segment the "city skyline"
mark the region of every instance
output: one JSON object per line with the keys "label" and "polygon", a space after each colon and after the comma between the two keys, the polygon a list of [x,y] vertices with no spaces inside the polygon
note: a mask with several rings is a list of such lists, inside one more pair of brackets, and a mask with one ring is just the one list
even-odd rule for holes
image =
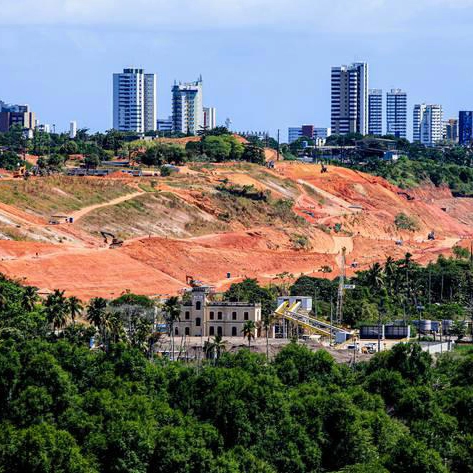
{"label": "city skyline", "polygon": [[[186,8],[143,1],[143,9],[132,9],[121,1],[115,15],[111,15],[105,2],[72,2],[68,10],[54,1],[54,14],[46,14],[50,9],[27,1],[16,6],[1,0],[2,12],[0,38],[2,57],[0,83],[3,100],[10,103],[28,103],[44,123],[56,124],[56,129],[66,131],[71,118],[76,119],[79,127],[89,127],[92,131],[109,129],[112,122],[110,74],[130,64],[158,74],[159,118],[166,118],[171,112],[171,88],[174,81],[203,75],[206,79],[206,100],[219,110],[219,124],[230,116],[236,129],[269,129],[273,136],[277,128],[283,130],[298,123],[315,123],[319,126],[330,126],[330,67],[363,60],[370,64],[370,85],[387,91],[398,86],[408,93],[408,136],[412,136],[410,111],[415,103],[442,103],[446,117],[457,116],[458,110],[473,110],[473,98],[467,95],[473,84],[473,77],[464,58],[471,48],[473,41],[466,34],[473,15],[466,7],[472,3],[465,0],[455,3],[439,0],[433,4],[423,1],[410,8],[403,2],[392,9],[384,2],[357,2],[357,12],[351,2],[312,2],[274,2],[274,7],[262,14],[264,1],[244,2],[246,15],[230,0],[225,6],[199,1]],[[319,17],[319,13],[334,21],[317,22],[314,28],[308,28],[309,20]],[[306,49],[317,49],[317,61],[307,64]],[[332,46],[326,50],[317,47],[326,40]],[[120,26],[128,19],[126,34]],[[17,52],[21,38],[22,54]],[[247,113],[254,108],[259,113]]]}

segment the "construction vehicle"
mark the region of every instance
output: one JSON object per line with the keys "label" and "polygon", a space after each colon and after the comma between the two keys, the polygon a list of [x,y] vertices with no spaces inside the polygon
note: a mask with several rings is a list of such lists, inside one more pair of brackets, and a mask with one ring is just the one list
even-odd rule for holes
{"label": "construction vehicle", "polygon": [[397,240],[396,239],[395,244],[398,246],[403,246],[403,240],[401,239]]}
{"label": "construction vehicle", "polygon": [[326,173],[328,172],[328,168],[326,167],[324,163],[321,163],[321,173]]}
{"label": "construction vehicle", "polygon": [[13,174],[13,178],[21,178],[25,177],[26,173],[26,166],[20,166]]}
{"label": "construction vehicle", "polygon": [[123,244],[123,240],[121,240],[117,238],[112,234],[108,232],[101,231],[100,233],[104,239],[104,244],[108,244],[110,249],[121,247]]}
{"label": "construction vehicle", "polygon": [[198,287],[203,285],[202,281],[194,279],[194,277],[190,275],[186,275],[186,284],[192,287]]}
{"label": "construction vehicle", "polygon": [[435,237],[435,233],[433,229],[428,235],[427,238],[428,240],[432,240],[431,241],[436,239]]}

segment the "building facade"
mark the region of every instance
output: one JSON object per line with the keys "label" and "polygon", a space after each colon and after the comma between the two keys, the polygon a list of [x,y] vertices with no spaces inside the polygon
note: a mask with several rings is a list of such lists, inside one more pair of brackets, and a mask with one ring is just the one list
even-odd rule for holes
{"label": "building facade", "polygon": [[458,119],[452,118],[449,119],[443,122],[443,139],[451,143],[458,143]]}
{"label": "building facade", "polygon": [[216,128],[216,108],[212,107],[204,107],[203,110],[203,125],[204,129],[209,130]]}
{"label": "building facade", "polygon": [[125,68],[122,73],[117,73],[113,74],[113,128],[118,131],[144,133],[156,130],[156,117],[157,113],[156,100],[156,84],[157,82],[155,74],[145,74],[143,69],[135,68]]}
{"label": "building facade", "polygon": [[203,96],[203,82],[201,76],[197,81],[193,82],[174,84],[172,91],[172,111],[173,131],[188,134],[194,134],[203,129],[204,125]]}
{"label": "building facade", "polygon": [[465,146],[470,146],[473,142],[473,111],[459,111],[459,144]]}
{"label": "building facade", "polygon": [[368,134],[368,92],[369,76],[367,63],[355,63],[349,66],[332,67],[331,76],[331,128],[333,134],[360,133],[364,135]]}
{"label": "building facade", "polygon": [[407,138],[407,93],[399,89],[391,89],[391,91],[386,93],[386,134],[405,139]]}
{"label": "building facade", "polygon": [[70,123],[69,138],[72,139],[76,138],[77,134],[77,122],[75,121],[71,121]]}
{"label": "building facade", "polygon": [[[261,304],[259,303],[211,301],[210,296],[210,289],[205,286],[200,287],[194,287],[191,292],[190,301],[182,305],[180,319],[175,325],[174,331],[176,336],[191,336],[206,337],[220,335],[226,337],[243,337],[242,331],[246,322],[250,320],[259,325],[261,321]],[[258,336],[257,332],[254,336]]]}
{"label": "building facade", "polygon": [[369,135],[380,136],[382,135],[383,101],[383,95],[381,89],[369,89],[368,102],[368,113],[369,117],[368,132]]}
{"label": "building facade", "polygon": [[35,118],[35,114],[31,112],[28,105],[5,104],[4,102],[0,102],[0,132],[8,132],[13,126],[19,126],[25,130],[34,130],[36,121]]}
{"label": "building facade", "polygon": [[316,127],[313,125],[303,125],[300,127],[288,127],[288,143],[290,144],[300,138],[304,136],[311,139],[315,140],[319,139],[326,140],[331,134],[331,127]]}
{"label": "building facade", "polygon": [[162,118],[157,120],[157,130],[158,132],[162,132],[171,133],[172,131],[172,118],[171,116],[167,118]]}
{"label": "building facade", "polygon": [[426,146],[432,146],[443,140],[442,109],[441,105],[435,104],[415,104],[413,112],[413,141],[418,142]]}

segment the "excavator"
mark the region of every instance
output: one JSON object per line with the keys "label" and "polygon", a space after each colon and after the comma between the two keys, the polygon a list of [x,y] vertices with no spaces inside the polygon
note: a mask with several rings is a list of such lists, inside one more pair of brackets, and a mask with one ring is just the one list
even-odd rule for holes
{"label": "excavator", "polygon": [[23,178],[27,177],[27,173],[26,166],[20,166],[13,174],[13,178]]}
{"label": "excavator", "polygon": [[202,281],[194,279],[194,277],[190,275],[186,275],[186,284],[192,287],[197,287],[202,285]]}
{"label": "excavator", "polygon": [[[117,238],[112,234],[108,232],[100,231],[101,234],[104,239],[104,244],[109,244],[109,248],[111,249],[121,247],[123,244],[123,240],[121,240]],[[109,239],[110,237],[110,241],[109,243]]]}
{"label": "excavator", "polygon": [[328,171],[328,169],[324,163],[321,163],[321,173],[327,173]]}
{"label": "excavator", "polygon": [[431,241],[435,240],[435,233],[433,229],[428,235],[427,239]]}

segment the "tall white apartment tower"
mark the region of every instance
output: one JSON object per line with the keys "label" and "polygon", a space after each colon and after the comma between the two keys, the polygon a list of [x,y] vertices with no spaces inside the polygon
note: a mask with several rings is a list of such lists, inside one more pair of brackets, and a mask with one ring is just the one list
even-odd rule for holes
{"label": "tall white apartment tower", "polygon": [[203,110],[203,116],[204,120],[203,127],[210,130],[216,128],[216,108],[214,107],[204,107]]}
{"label": "tall white apartment tower", "polygon": [[369,121],[368,130],[368,134],[378,136],[382,135],[382,107],[383,97],[381,89],[369,89],[368,101]]}
{"label": "tall white apartment tower", "polygon": [[391,91],[386,93],[386,132],[388,135],[392,135],[399,138],[407,138],[407,94],[400,89],[391,89]]}
{"label": "tall white apartment tower", "polygon": [[331,122],[332,134],[360,133],[364,135],[368,134],[369,115],[368,108],[368,92],[369,76],[367,63],[355,63],[349,66],[344,66],[332,67],[331,74]]}
{"label": "tall white apartment tower", "polygon": [[437,104],[417,104],[414,106],[413,117],[413,142],[419,142],[427,146],[432,146],[441,141],[443,137],[442,114],[442,106]]}
{"label": "tall white apartment tower", "polygon": [[77,122],[75,121],[71,121],[70,123],[69,138],[72,139],[76,138],[77,134]]}
{"label": "tall white apartment tower", "polygon": [[113,74],[113,129],[120,131],[130,131],[138,133],[143,133],[156,130],[156,74],[145,74],[143,69],[131,68],[125,68],[122,73],[117,73]]}
{"label": "tall white apartment tower", "polygon": [[172,88],[172,113],[173,131],[188,134],[194,134],[203,129],[204,125],[203,94],[203,83],[201,75],[198,80],[193,82],[175,84]]}

